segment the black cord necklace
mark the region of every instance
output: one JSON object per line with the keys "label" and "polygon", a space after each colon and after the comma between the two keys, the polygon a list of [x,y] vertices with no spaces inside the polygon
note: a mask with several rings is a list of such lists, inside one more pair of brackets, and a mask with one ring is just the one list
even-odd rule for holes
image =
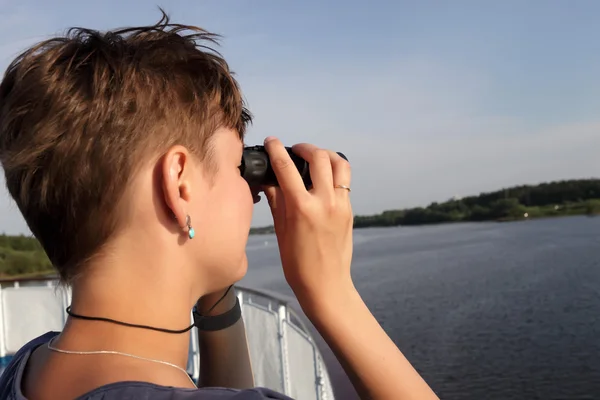
{"label": "black cord necklace", "polygon": [[[93,317],[76,314],[71,311],[71,306],[68,306],[66,309],[67,314],[71,317],[84,320],[99,321],[112,323],[124,326],[145,329],[157,331],[166,333],[175,334],[179,334],[187,332],[193,328],[196,324],[193,324],[186,328],[179,330],[173,330],[143,325],[134,324],[120,321],[108,318],[100,317]],[[207,312],[207,314],[211,312],[226,296],[229,292],[233,286],[232,284],[221,297]]]}

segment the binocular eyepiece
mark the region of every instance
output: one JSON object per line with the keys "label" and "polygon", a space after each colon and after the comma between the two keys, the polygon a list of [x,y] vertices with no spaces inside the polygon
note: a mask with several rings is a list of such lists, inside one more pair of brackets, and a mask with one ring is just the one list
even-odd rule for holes
{"label": "binocular eyepiece", "polygon": [[[264,147],[260,145],[244,147],[240,170],[242,177],[247,181],[250,186],[278,186],[278,182],[272,167],[269,156]],[[307,161],[292,152],[292,147],[285,147],[301,176],[306,188],[309,189],[312,187],[312,183],[309,170],[309,165]],[[336,153],[347,161],[347,157],[343,154],[339,152]]]}

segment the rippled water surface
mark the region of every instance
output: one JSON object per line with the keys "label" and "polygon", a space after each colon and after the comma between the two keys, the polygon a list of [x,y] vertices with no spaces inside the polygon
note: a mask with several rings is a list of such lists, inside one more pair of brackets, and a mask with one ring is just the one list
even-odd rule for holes
{"label": "rippled water surface", "polygon": [[[356,285],[369,307],[391,337],[439,395],[446,399],[600,399],[600,218],[578,217],[509,223],[460,224],[423,227],[356,230],[353,274]],[[249,270],[243,284],[291,294],[280,269],[275,237],[271,236],[251,236],[248,246]]]}

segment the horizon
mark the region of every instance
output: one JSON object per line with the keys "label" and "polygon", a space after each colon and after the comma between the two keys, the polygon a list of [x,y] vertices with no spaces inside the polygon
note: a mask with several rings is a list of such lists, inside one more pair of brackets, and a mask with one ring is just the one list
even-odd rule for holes
{"label": "horizon", "polygon": [[[572,179],[554,180],[535,183],[528,183],[499,188],[495,190],[480,192],[476,194],[467,194],[455,200],[460,201],[466,198],[482,196],[491,193],[523,187],[533,187],[548,184],[558,183],[566,181],[598,180],[600,180],[600,177],[590,177],[588,178],[580,178]],[[354,217],[366,217],[380,215],[388,211],[410,210],[410,209],[422,207],[423,208],[429,207],[431,204],[436,203],[442,204],[454,200],[453,197],[448,197],[444,200],[434,200],[427,204],[422,204],[417,206],[396,208],[381,210],[372,214],[354,214]],[[12,234],[2,231],[0,231],[0,235],[17,236],[21,235],[32,236],[30,232],[27,234],[22,233]],[[252,228],[265,228],[272,227],[272,223],[268,225],[252,225]]]}
{"label": "horizon", "polygon": [[[416,208],[426,208],[435,203],[441,204],[455,200],[460,202],[466,198],[477,197],[492,193],[524,187],[533,187],[548,184],[558,183],[567,181],[600,180],[600,177],[590,177],[586,178],[565,179],[546,181],[535,183],[527,183],[498,188],[495,190],[485,191],[477,193],[467,194],[463,196],[459,196],[455,199],[456,196],[447,197],[443,200],[440,199],[432,201],[428,203],[415,206],[408,207],[392,208],[378,211],[372,214],[355,214],[354,217],[366,217],[380,215],[388,211],[393,211],[408,210]],[[273,225],[251,226],[254,228],[263,228],[271,226]]]}
{"label": "horizon", "polygon": [[[520,2],[516,0],[484,5],[473,0],[450,5],[436,2],[373,2],[345,1],[286,3],[259,1],[196,2],[184,0],[163,7],[175,23],[198,25],[223,35],[220,49],[236,75],[255,119],[246,136],[247,144],[261,143],[265,136],[276,135],[287,145],[304,141],[347,154],[353,169],[352,202],[355,215],[372,215],[386,210],[416,207],[456,196],[465,197],[510,187],[597,176],[600,165],[593,149],[600,147],[600,82],[595,75],[600,66],[600,27],[593,18],[600,12],[600,3],[591,0],[568,4],[557,0]],[[48,4],[40,0],[13,1],[0,0],[0,69],[2,73],[18,52],[38,41],[77,25],[103,30],[126,26],[154,24],[160,16],[157,6],[137,0],[123,4],[114,0],[93,4],[64,0]],[[0,183],[0,230],[10,234],[31,234],[17,208],[7,194],[2,176]],[[256,206],[252,226],[259,227],[273,223],[265,200]]]}

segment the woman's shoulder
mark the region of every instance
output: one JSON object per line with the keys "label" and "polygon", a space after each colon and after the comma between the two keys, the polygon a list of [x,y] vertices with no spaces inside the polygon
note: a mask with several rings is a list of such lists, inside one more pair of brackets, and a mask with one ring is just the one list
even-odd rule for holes
{"label": "woman's shoulder", "polygon": [[46,343],[59,333],[57,332],[48,332],[35,338],[20,348],[11,360],[0,376],[0,399],[20,400],[24,399],[20,391],[22,376],[28,359],[32,352],[38,347]]}
{"label": "woman's shoulder", "polygon": [[142,398],[150,400],[239,400],[263,400],[267,399],[280,400],[292,400],[284,395],[266,388],[256,388],[241,390],[225,388],[209,388],[187,389],[168,387],[142,382],[119,382],[103,386],[78,398],[77,400],[107,400],[127,398]]}
{"label": "woman's shoulder", "polygon": [[[111,384],[105,385],[83,395],[77,400],[107,400],[127,398],[142,398],[150,400],[260,400],[268,399],[281,400],[291,400],[289,397],[266,388],[256,388],[240,390],[225,388],[210,388],[186,389],[162,386],[144,382],[118,382]],[[17,400],[27,400],[22,394],[20,388],[24,369],[31,354],[35,349],[51,340],[59,332],[49,332],[32,340],[19,349],[0,377],[0,399]]]}

